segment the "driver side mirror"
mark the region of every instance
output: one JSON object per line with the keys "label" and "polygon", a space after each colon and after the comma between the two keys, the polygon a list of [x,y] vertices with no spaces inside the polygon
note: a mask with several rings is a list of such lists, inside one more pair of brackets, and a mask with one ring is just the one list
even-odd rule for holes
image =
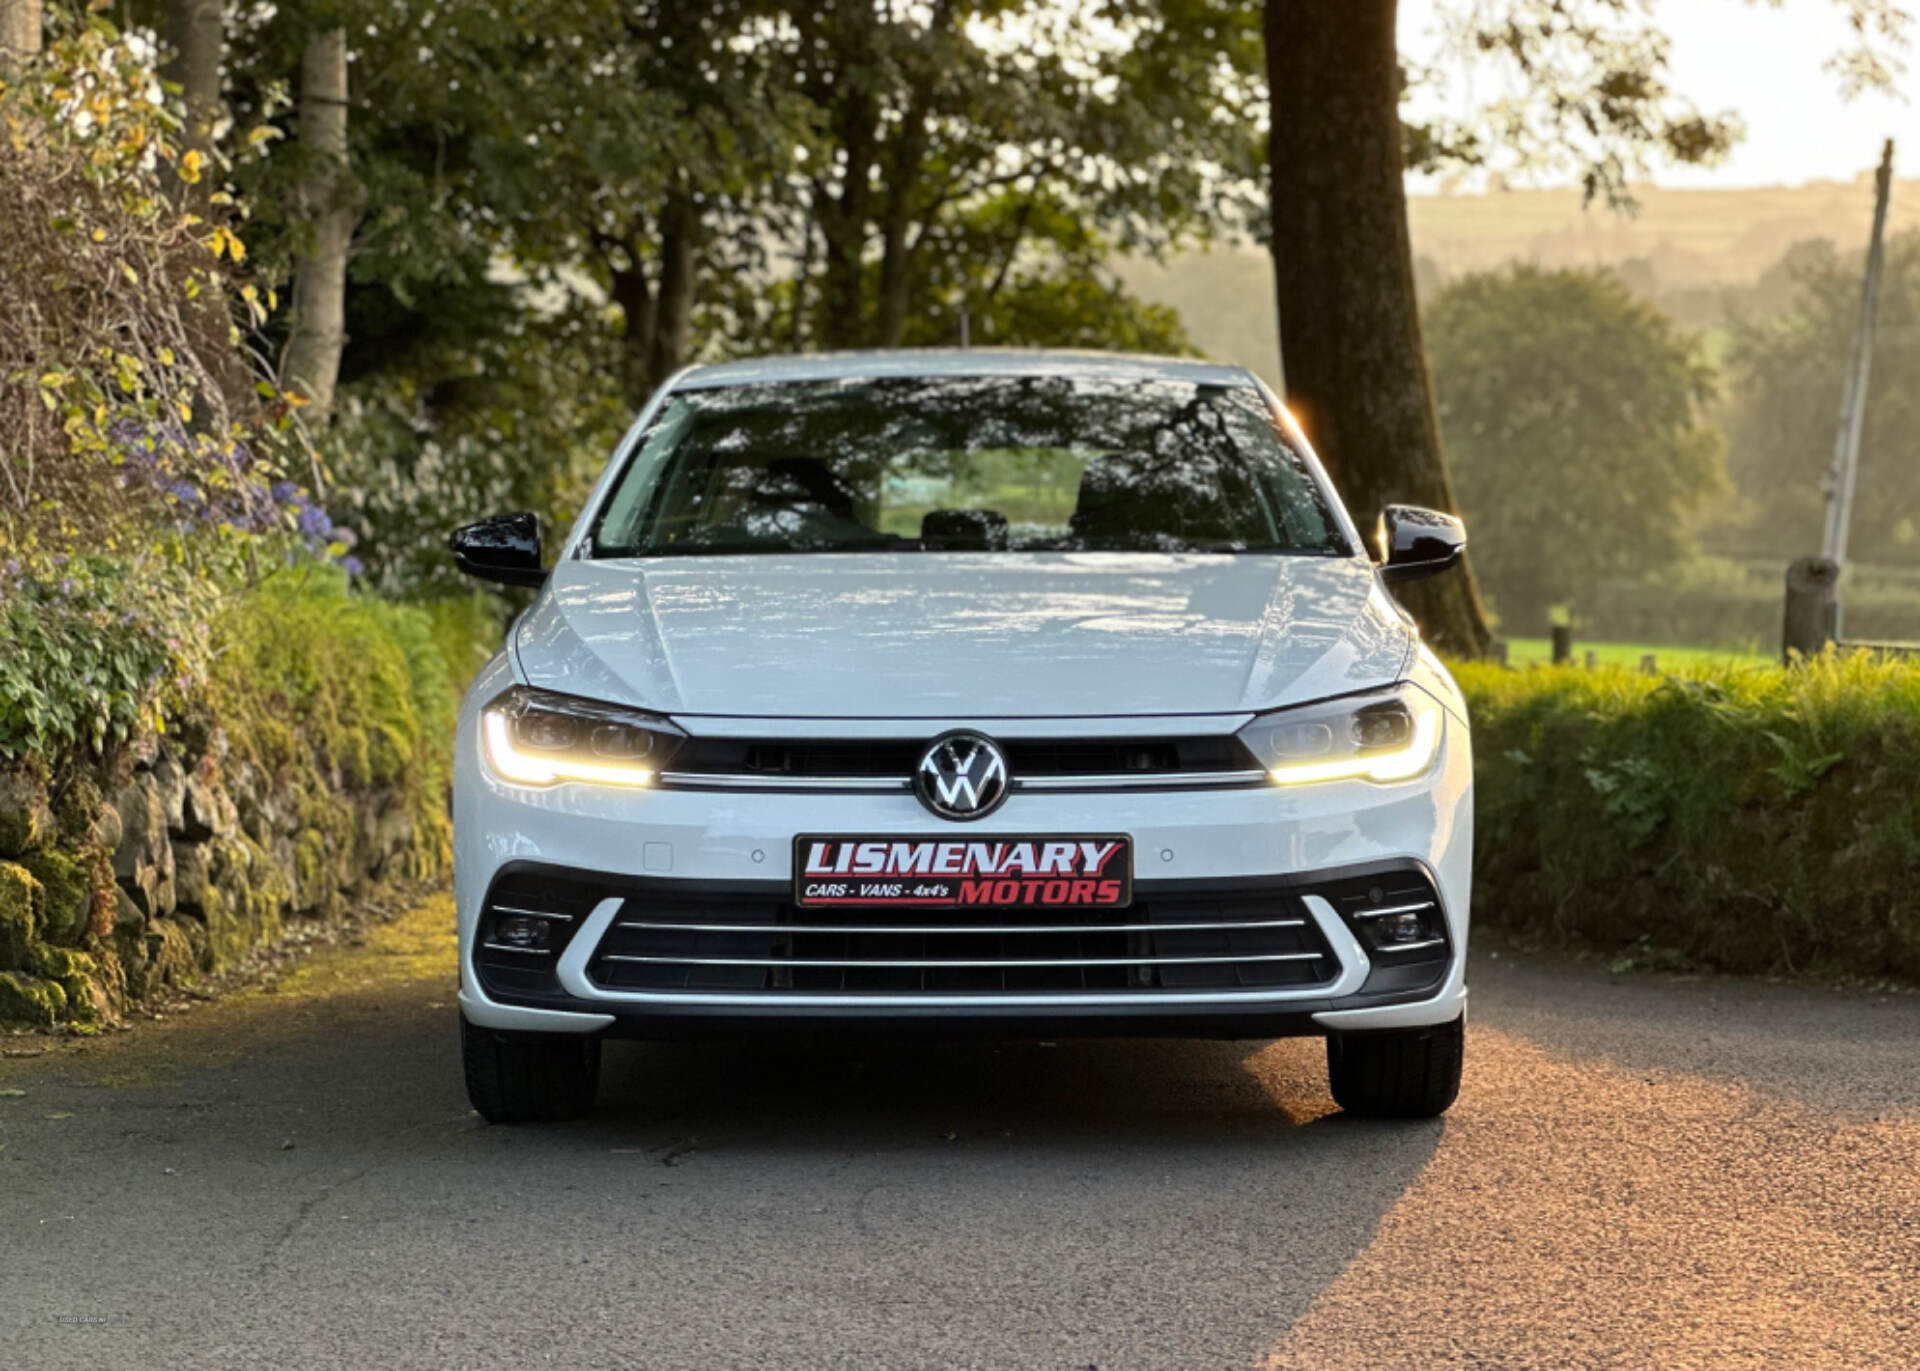
{"label": "driver side mirror", "polygon": [[1386,505],[1380,517],[1378,540],[1382,552],[1381,575],[1390,586],[1431,576],[1450,568],[1461,560],[1467,543],[1463,522],[1451,515],[1416,506]]}
{"label": "driver side mirror", "polygon": [[480,579],[510,585],[539,586],[545,582],[538,517],[531,511],[491,517],[458,528],[448,542],[460,571]]}

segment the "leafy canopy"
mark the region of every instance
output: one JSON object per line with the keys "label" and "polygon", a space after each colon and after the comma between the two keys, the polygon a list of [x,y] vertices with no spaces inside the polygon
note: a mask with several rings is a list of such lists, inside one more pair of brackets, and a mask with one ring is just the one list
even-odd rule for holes
{"label": "leafy canopy", "polygon": [[1579,605],[1582,590],[1599,578],[1636,576],[1671,565],[1688,553],[1688,516],[1722,486],[1720,438],[1701,422],[1701,407],[1713,394],[1712,374],[1697,356],[1696,342],[1608,273],[1519,267],[1505,272],[1465,277],[1442,292],[1425,320],[1440,419],[1479,569],[1495,606],[1513,632],[1538,631],[1552,606]]}
{"label": "leafy canopy", "polygon": [[[1753,530],[1770,546],[1818,549],[1824,521],[1823,475],[1832,457],[1844,372],[1860,313],[1863,252],[1841,253],[1828,241],[1815,241],[1792,248],[1783,265],[1795,288],[1790,306],[1780,314],[1735,322],[1728,360],[1732,382],[1729,422],[1730,473],[1746,500]],[[1920,231],[1909,230],[1890,237],[1880,290],[1879,315],[1850,537],[1854,555],[1862,560],[1911,561],[1920,545]]]}

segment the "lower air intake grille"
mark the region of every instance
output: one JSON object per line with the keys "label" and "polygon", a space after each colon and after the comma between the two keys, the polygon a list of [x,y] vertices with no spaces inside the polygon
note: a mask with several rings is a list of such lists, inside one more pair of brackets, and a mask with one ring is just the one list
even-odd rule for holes
{"label": "lower air intake grille", "polygon": [[1073,911],[1012,907],[931,911],[810,909],[762,897],[684,896],[652,891],[630,894],[588,967],[591,980],[607,989],[630,990],[789,993],[1059,993],[1308,988],[1335,980],[1339,969],[1313,920],[1293,892],[1147,898],[1122,911]]}

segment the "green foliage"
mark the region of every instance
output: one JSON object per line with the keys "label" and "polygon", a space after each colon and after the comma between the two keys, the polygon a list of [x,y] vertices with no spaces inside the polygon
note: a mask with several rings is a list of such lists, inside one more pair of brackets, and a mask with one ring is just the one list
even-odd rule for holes
{"label": "green foliage", "polygon": [[1469,522],[1476,571],[1503,620],[1521,631],[1538,630],[1551,607],[1570,602],[1578,610],[1583,592],[1603,577],[1641,577],[1676,563],[1688,552],[1687,516],[1721,485],[1719,435],[1700,422],[1699,408],[1711,395],[1711,373],[1696,357],[1695,339],[1676,333],[1670,322],[1606,273],[1519,267],[1506,272],[1465,277],[1444,290],[1424,322],[1440,416],[1460,504]]}
{"label": "green foliage", "polygon": [[577,311],[452,345],[416,351],[405,364],[347,387],[326,444],[336,512],[362,534],[356,552],[381,588],[416,596],[462,594],[472,585],[457,573],[445,548],[452,528],[489,514],[529,508],[541,513],[550,538],[569,525],[634,414],[619,390],[617,353],[603,323]]}
{"label": "green foliage", "polygon": [[1475,919],[1528,935],[1573,938],[1609,947],[1653,946],[1701,964],[1747,972],[1784,970],[1920,978],[1920,912],[1909,894],[1920,880],[1920,666],[1859,655],[1827,658],[1792,669],[1707,665],[1656,677],[1620,668],[1511,670],[1479,664],[1456,668],[1473,720],[1476,769]]}
{"label": "green foliage", "polygon": [[[1733,381],[1729,425],[1731,474],[1748,508],[1747,528],[1767,546],[1815,552],[1820,544],[1824,519],[1823,476],[1833,452],[1843,377],[1860,312],[1863,254],[1841,254],[1827,241],[1798,245],[1783,263],[1795,286],[1791,307],[1764,319],[1736,321],[1728,360]],[[1920,230],[1894,233],[1887,246],[1851,533],[1850,554],[1855,559],[1912,562],[1920,553],[1920,468],[1914,435],[1920,432]]]}
{"label": "green foliage", "polygon": [[498,601],[494,596],[471,590],[461,594],[415,602],[414,607],[428,620],[432,642],[444,666],[449,687],[457,697],[492,656],[501,649],[506,624]]}
{"label": "green foliage", "polygon": [[141,549],[153,524],[213,516],[239,523],[253,520],[278,464],[297,446],[284,409],[269,414],[260,401],[280,399],[240,347],[233,312],[255,323],[266,317],[269,296],[234,269],[244,255],[231,196],[216,192],[200,217],[183,211],[173,197],[216,173],[216,162],[180,147],[178,112],[152,98],[158,86],[150,47],[122,36],[103,18],[61,19],[46,53],[0,89],[0,225],[0,450],[0,545],[17,556]]}
{"label": "green foliage", "polygon": [[207,712],[227,731],[235,756],[255,762],[270,776],[288,770],[340,776],[346,787],[395,786],[432,808],[440,803],[457,698],[429,616],[419,610],[352,593],[341,573],[316,566],[271,579],[226,612],[215,628],[221,654],[206,691]]}
{"label": "green foliage", "polygon": [[[420,16],[354,0],[344,11],[354,47],[353,172],[368,209],[355,233],[341,407],[325,446],[338,509],[365,537],[357,552],[385,589],[434,595],[452,588],[441,540],[452,525],[499,509],[535,508],[555,526],[569,518],[635,409],[665,375],[692,358],[857,344],[955,341],[963,309],[978,341],[1190,351],[1178,319],[1119,290],[1102,260],[1114,248],[1149,251],[1248,223],[1259,172],[1260,39],[1257,9],[1209,0],[1021,0],[916,6],[726,0],[700,5],[462,0]],[[271,158],[248,160],[235,175],[257,212],[249,236],[273,279],[282,281],[304,228],[290,206],[301,172],[296,123],[276,103],[296,72],[303,13],[262,9],[236,18],[229,57],[231,103],[242,124],[264,119],[287,138]]]}
{"label": "green foliage", "polygon": [[205,583],[182,567],[90,557],[64,560],[37,575],[18,565],[0,569],[0,759],[61,758],[77,752],[97,754],[156,724],[171,681],[203,671],[207,660],[206,620],[214,595]]}

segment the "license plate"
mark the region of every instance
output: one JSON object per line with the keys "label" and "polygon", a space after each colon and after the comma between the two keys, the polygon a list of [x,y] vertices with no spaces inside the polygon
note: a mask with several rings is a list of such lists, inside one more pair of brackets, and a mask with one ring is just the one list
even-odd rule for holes
{"label": "license plate", "polygon": [[883,906],[1125,908],[1132,894],[1132,848],[1129,836],[1071,834],[958,839],[949,836],[853,835],[802,835],[794,840],[794,900],[800,906]]}

